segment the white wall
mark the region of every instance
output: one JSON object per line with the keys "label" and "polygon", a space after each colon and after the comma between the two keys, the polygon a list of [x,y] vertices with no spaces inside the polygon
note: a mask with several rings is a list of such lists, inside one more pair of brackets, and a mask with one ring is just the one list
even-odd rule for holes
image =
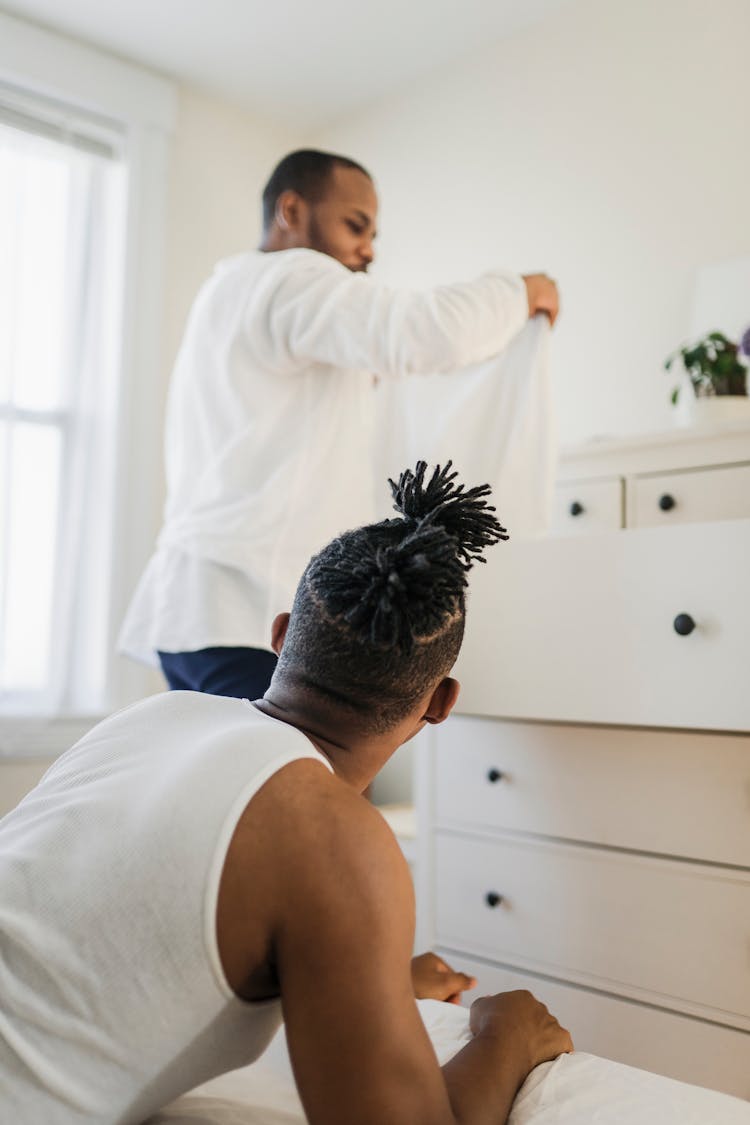
{"label": "white wall", "polygon": [[536,29],[517,34],[400,95],[319,134],[317,142],[360,158],[377,178],[382,200],[380,275],[392,279],[423,284],[467,278],[497,263],[525,271],[545,269],[559,280],[565,305],[554,345],[562,440],[567,443],[589,435],[664,428],[672,424],[668,405],[669,377],[661,370],[662,359],[688,334],[693,277],[699,264],[750,253],[750,164],[749,5],[746,0],[574,0]]}

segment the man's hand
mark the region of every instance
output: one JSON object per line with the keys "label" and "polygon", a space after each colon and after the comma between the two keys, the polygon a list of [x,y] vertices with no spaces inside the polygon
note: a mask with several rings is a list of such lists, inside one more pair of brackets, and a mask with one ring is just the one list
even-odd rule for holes
{"label": "man's hand", "polygon": [[434,999],[459,1004],[461,991],[476,987],[477,981],[464,973],[454,971],[447,963],[433,953],[429,952],[413,958],[411,962],[411,972],[415,998],[420,999]]}
{"label": "man's hand", "polygon": [[442,1068],[452,1105],[461,1107],[460,1120],[470,1122],[505,1122],[510,1114],[514,1097],[529,1073],[539,1064],[573,1050],[572,1038],[542,1004],[526,991],[515,991],[477,999],[470,1008],[470,1027],[474,1037]]}
{"label": "man's hand", "polygon": [[545,274],[533,274],[523,276],[527,291],[528,305],[530,318],[538,312],[542,312],[549,317],[550,324],[554,325],[559,314],[560,303],[558,290],[555,282]]}
{"label": "man's hand", "polygon": [[514,991],[478,998],[472,1005],[470,1011],[470,1028],[475,1036],[495,1039],[502,1045],[503,1054],[518,1053],[517,1061],[523,1078],[537,1065],[574,1050],[573,1043],[570,1035],[549,1012],[547,1008],[528,991]]}

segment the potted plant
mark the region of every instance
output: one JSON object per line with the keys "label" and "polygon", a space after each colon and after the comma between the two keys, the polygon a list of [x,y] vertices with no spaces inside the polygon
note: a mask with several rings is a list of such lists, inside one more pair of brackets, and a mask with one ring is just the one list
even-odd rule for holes
{"label": "potted plant", "polygon": [[737,344],[719,331],[709,332],[693,343],[678,349],[667,358],[664,365],[670,371],[677,360],[681,360],[682,378],[671,394],[672,404],[681,406],[677,420],[683,424],[707,424],[735,419],[750,419],[750,399],[748,395],[748,359],[750,352],[750,326]]}

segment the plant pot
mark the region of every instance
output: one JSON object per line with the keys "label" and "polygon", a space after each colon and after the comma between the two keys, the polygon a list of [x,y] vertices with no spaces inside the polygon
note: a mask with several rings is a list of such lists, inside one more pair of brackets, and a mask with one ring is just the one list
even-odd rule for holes
{"label": "plant pot", "polygon": [[701,428],[712,428],[736,422],[750,422],[750,397],[746,395],[718,395],[697,397],[682,387],[675,409],[675,423],[679,426]]}

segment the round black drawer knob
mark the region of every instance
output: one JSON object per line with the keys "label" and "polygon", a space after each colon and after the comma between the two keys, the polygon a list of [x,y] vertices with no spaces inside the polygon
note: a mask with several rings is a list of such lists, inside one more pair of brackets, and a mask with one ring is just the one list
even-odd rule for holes
{"label": "round black drawer knob", "polygon": [[686,636],[693,632],[696,626],[694,619],[689,614],[681,613],[676,616],[673,623],[673,627],[678,634],[682,636]]}
{"label": "round black drawer knob", "polygon": [[665,512],[672,510],[676,505],[676,500],[671,494],[664,494],[659,498],[658,505],[661,510]]}
{"label": "round black drawer knob", "polygon": [[576,517],[580,515],[584,512],[584,506],[578,501],[576,500],[571,503],[569,510],[571,516]]}
{"label": "round black drawer knob", "polygon": [[486,893],[485,898],[486,905],[491,908],[495,908],[503,902],[503,896],[493,891]]}
{"label": "round black drawer knob", "polygon": [[487,773],[487,780],[491,783],[496,783],[500,781],[504,776],[502,771],[494,767],[489,769]]}

